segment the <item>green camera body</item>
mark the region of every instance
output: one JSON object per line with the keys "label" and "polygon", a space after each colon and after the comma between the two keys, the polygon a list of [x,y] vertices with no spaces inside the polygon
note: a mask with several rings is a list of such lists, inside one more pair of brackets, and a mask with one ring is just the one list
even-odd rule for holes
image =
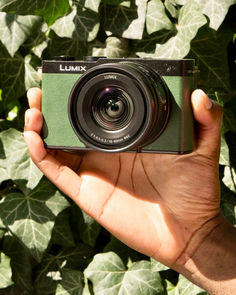
{"label": "green camera body", "polygon": [[190,99],[191,93],[195,87],[196,73],[195,61],[190,59],[176,60],[141,59],[110,59],[103,57],[87,57],[82,61],[76,61],[68,57],[62,56],[50,61],[43,61],[42,68],[42,110],[44,121],[42,136],[46,147],[68,150],[95,150],[103,152],[122,152],[126,151],[137,152],[183,154],[192,152],[194,147],[194,122]]}

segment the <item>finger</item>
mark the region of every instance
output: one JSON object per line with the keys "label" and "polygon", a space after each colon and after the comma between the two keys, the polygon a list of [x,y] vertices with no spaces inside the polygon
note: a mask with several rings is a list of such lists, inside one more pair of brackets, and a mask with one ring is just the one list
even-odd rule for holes
{"label": "finger", "polygon": [[33,88],[32,88],[28,90],[27,95],[30,108],[35,108],[39,110],[41,110],[41,104],[42,92],[40,88],[35,88],[37,87]]}
{"label": "finger", "polygon": [[31,158],[36,165],[45,175],[49,180],[53,183],[62,191],[67,195],[71,197],[73,200],[79,202],[75,199],[78,194],[80,190],[81,178],[72,170],[66,166],[57,161],[53,156],[49,154],[45,148],[42,140],[40,136],[36,132],[32,131],[24,131],[24,138],[28,148]]}
{"label": "finger", "polygon": [[41,81],[42,79],[42,68],[38,68],[37,73],[38,76]]}
{"label": "finger", "polygon": [[43,125],[43,118],[41,113],[38,109],[34,108],[33,108],[26,110],[25,115],[25,125],[24,130],[27,131],[34,131],[38,133],[40,133]]}
{"label": "finger", "polygon": [[214,156],[218,157],[220,148],[220,134],[222,118],[223,110],[221,106],[215,101],[211,101],[208,97],[202,90],[199,89],[194,91],[191,98],[192,100],[193,113],[195,119],[198,123],[197,148],[197,152],[210,157]]}

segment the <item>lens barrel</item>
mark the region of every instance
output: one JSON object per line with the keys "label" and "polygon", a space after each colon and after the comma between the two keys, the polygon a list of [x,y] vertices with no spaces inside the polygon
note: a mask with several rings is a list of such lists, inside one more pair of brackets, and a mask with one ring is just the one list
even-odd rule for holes
{"label": "lens barrel", "polygon": [[120,62],[100,65],[92,68],[79,78],[72,90],[69,97],[68,114],[72,127],[79,138],[85,145],[93,149],[106,152],[119,152],[131,150],[138,150],[157,139],[165,128],[168,120],[170,109],[170,94],[168,88],[158,74],[149,67],[143,64],[128,62]]}

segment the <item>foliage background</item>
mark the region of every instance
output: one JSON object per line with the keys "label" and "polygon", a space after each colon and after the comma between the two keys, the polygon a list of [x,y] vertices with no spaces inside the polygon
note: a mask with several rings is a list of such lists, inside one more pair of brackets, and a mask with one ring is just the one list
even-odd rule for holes
{"label": "foliage background", "polygon": [[36,74],[36,69],[41,63],[41,59],[51,59],[56,55],[72,55],[79,59],[86,55],[100,55],[111,57],[195,58],[201,72],[198,81],[198,86],[205,90],[209,96],[222,104],[225,110],[222,131],[222,144],[219,170],[222,189],[221,210],[231,223],[236,224],[236,155],[235,151],[236,125],[235,119],[236,109],[236,72],[235,68],[236,50],[236,0],[139,0],[133,1],[111,0],[26,0],[0,0],[0,200],[0,294],[53,294],[112,295],[121,294],[150,295],[154,294],[205,295],[204,291],[190,283],[185,278],[155,261],[130,249],[118,241],[72,203],[48,181],[41,174],[30,160],[22,136],[24,111],[27,107],[26,90],[33,86],[39,86],[40,82]]}

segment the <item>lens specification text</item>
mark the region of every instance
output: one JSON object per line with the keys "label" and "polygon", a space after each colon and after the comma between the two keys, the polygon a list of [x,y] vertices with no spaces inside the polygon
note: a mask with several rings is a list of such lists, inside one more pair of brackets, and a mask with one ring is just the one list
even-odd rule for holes
{"label": "lens specification text", "polygon": [[124,137],[116,139],[106,139],[99,136],[93,133],[90,133],[90,136],[94,138],[95,140],[100,142],[103,143],[109,144],[113,144],[125,141],[129,139],[130,137],[129,133],[128,135],[127,133]]}

